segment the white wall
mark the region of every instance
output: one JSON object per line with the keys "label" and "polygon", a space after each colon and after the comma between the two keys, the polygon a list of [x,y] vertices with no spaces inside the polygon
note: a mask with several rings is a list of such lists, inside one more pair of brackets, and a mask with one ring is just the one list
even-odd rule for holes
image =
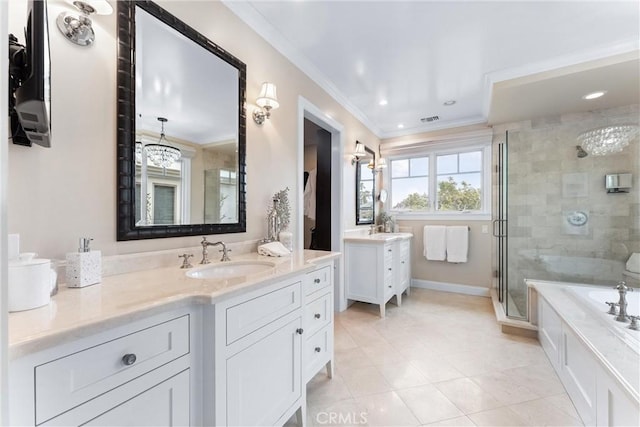
{"label": "white wall", "polygon": [[[7,293],[8,289],[7,280],[8,275],[7,260],[7,178],[8,152],[6,143],[0,143],[0,150],[0,425],[8,425],[8,385],[7,381],[8,365],[7,353],[8,333],[7,315],[8,311]],[[4,59],[8,57],[8,44],[3,42],[0,46],[0,55],[2,67],[0,69],[0,81],[8,82],[8,67]],[[7,13],[8,6],[6,2],[0,0],[0,34],[6,35],[8,26]],[[0,117],[8,117],[7,102],[0,102]],[[7,141],[7,127],[4,123],[0,128],[0,141]],[[8,85],[1,85],[0,90],[0,99],[7,100]]]}
{"label": "white wall", "polygon": [[[116,242],[116,15],[93,17],[96,41],[91,48],[79,47],[65,40],[55,26],[55,18],[61,11],[74,9],[62,0],[49,0],[49,22],[52,62],[52,148],[9,146],[9,232],[20,233],[23,250],[35,251],[46,258],[63,258],[65,253],[76,250],[78,236],[94,237],[94,247],[107,255],[195,246],[200,238],[192,237],[126,242]],[[212,1],[163,1],[161,5],[247,64],[247,232],[221,236],[225,241],[232,242],[262,238],[266,232],[264,218],[271,195],[287,186],[297,195],[297,101],[300,94],[345,127],[346,149],[358,140],[364,140],[377,147],[379,140],[356,119],[220,3]],[[280,106],[263,126],[258,126],[251,119],[254,102],[263,80],[277,84]],[[25,19],[26,0],[16,0],[9,3],[9,31],[21,35]],[[344,195],[345,228],[354,227],[355,203],[351,191]],[[345,189],[353,187],[355,172],[344,154]],[[291,230],[296,230],[298,214],[293,206]]]}

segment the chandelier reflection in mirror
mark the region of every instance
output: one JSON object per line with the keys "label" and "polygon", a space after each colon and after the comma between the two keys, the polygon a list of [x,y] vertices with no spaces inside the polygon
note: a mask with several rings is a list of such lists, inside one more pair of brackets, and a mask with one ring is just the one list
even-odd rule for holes
{"label": "chandelier reflection in mirror", "polygon": [[163,117],[158,117],[157,120],[161,122],[161,133],[158,143],[152,144],[148,144],[144,146],[147,158],[156,166],[165,169],[169,167],[181,157],[181,153],[179,149],[168,145],[164,131],[164,124],[169,120]]}
{"label": "chandelier reflection in mirror", "polygon": [[581,147],[589,154],[595,156],[604,156],[621,152],[638,133],[638,126],[632,125],[613,125],[587,131],[582,133],[577,137]]}

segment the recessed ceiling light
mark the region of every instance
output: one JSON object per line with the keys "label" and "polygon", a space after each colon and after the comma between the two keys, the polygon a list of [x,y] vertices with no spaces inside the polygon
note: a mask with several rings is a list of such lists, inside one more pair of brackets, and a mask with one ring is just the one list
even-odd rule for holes
{"label": "recessed ceiling light", "polygon": [[397,125],[398,130],[399,129],[403,129],[404,128],[404,124],[401,123]]}
{"label": "recessed ceiling light", "polygon": [[596,91],[583,96],[582,98],[586,100],[590,100],[599,98],[603,96],[606,92],[607,91]]}
{"label": "recessed ceiling light", "polygon": [[379,105],[382,106],[386,106],[388,103],[389,102],[385,99],[383,99],[379,101]]}
{"label": "recessed ceiling light", "polygon": [[443,103],[444,106],[451,106],[455,104],[457,102],[454,100],[448,100]]}

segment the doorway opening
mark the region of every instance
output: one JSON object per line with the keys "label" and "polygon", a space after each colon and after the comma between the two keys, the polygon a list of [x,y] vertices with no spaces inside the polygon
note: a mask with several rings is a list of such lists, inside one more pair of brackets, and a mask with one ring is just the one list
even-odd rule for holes
{"label": "doorway opening", "polygon": [[[344,224],[343,213],[343,181],[344,155],[343,126],[304,98],[299,96],[298,109],[298,176],[296,248],[324,250],[343,252],[343,242],[342,237]],[[339,311],[346,309],[346,301],[344,289],[342,260],[338,259],[335,263],[334,280],[335,309]],[[313,171],[315,165],[315,188],[312,187]],[[307,184],[307,203],[305,208],[305,184]],[[305,171],[309,173],[305,181]]]}

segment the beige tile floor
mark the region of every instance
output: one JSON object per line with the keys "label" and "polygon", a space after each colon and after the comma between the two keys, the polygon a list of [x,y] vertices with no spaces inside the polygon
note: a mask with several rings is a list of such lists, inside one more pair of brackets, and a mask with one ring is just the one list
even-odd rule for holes
{"label": "beige tile floor", "polygon": [[377,306],[357,303],[335,317],[335,376],[330,381],[323,370],[307,385],[308,425],[315,426],[353,425],[394,426],[436,425],[447,426],[578,426],[582,423],[537,340],[503,334],[496,323],[490,299],[486,298],[418,289],[413,289],[410,297],[404,298],[402,307],[396,307],[393,302],[388,303],[386,319],[379,318]]}

